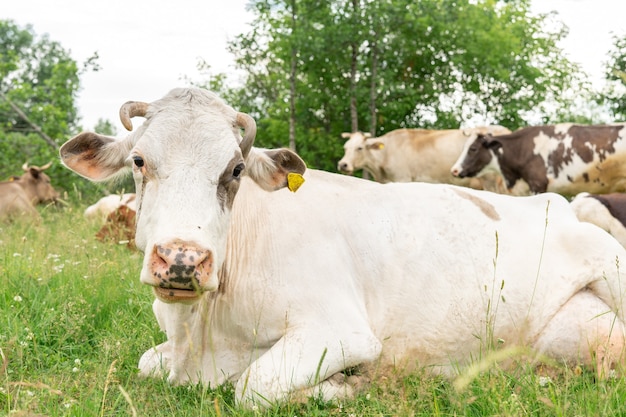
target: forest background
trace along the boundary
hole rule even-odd
[[[303,157],[309,167],[333,171],[343,152],[341,132],[361,130],[377,136],[398,128],[454,128],[484,124],[498,124],[514,129],[530,125],[567,122],[596,124],[626,120],[626,38],[614,37],[605,72],[606,83],[598,90],[577,63],[571,62],[558,45],[569,29],[563,24],[555,25],[551,14],[532,15],[529,0],[391,0],[383,2],[367,0],[263,0],[249,2],[253,18],[248,31],[237,36],[227,45],[242,79],[234,84],[227,73],[215,73],[201,57],[198,62],[198,73],[185,76],[184,83],[214,90],[232,106],[253,116],[258,121],[257,147],[291,147]],[[0,20],[0,179],[19,174],[21,163],[41,164],[57,160],[58,146],[83,129],[76,105],[83,75],[100,69],[97,51],[83,62],[73,61],[68,50],[45,34],[40,36],[33,26],[21,27],[11,20]],[[132,183],[89,184],[56,163],[50,169],[54,187],[66,192],[66,198],[84,197],[93,200],[106,193],[132,190]],[[118,133],[110,120],[100,119],[94,129],[100,133],[114,135]],[[120,96],[120,104],[130,98]]]

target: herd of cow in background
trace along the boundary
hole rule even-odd
[[[377,138],[360,132],[342,134],[347,140],[344,145],[345,152],[337,167],[340,172],[350,174],[359,169],[369,172],[375,180],[382,183],[418,181],[422,182],[455,184],[515,196],[525,196],[547,192],[554,192],[571,199],[571,205],[580,220],[597,225],[615,237],[622,245],[626,246],[626,125],[618,123],[607,125],[563,124],[525,127],[512,132],[501,126],[486,126],[470,129],[444,130],[412,129],[397,129]]]
[[[553,191],[572,199],[571,205],[580,220],[596,224],[616,238],[622,245],[626,245],[626,124],[594,125],[564,124],[533,126],[513,131],[498,125],[461,129],[396,129],[376,138],[364,132],[343,133],[345,153],[336,166],[339,172],[349,175],[362,168],[379,183],[400,182],[421,182],[451,184],[516,196],[523,196]],[[35,205],[59,202],[59,193],[52,187],[49,177],[43,172],[52,165],[30,166],[26,163],[22,166],[23,174],[0,183],[0,219],[9,220],[19,217],[40,218]],[[102,226],[95,236],[99,241],[123,243],[133,248],[136,210],[135,193],[107,195],[84,210],[85,217],[100,222]]]

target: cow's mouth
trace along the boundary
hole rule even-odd
[[[159,299],[163,301],[172,303],[177,302],[195,302],[204,294],[200,291],[194,290],[176,289],[156,287],[153,287],[154,293]]]

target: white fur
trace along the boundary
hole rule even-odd
[[[579,194],[572,200],[571,205],[579,220],[597,225],[598,226],[609,233],[619,241],[621,245],[626,247],[626,229],[623,224],[610,213],[606,206],[596,199],[589,196],[589,193],[584,192]]]
[[[296,194],[284,189],[270,193],[245,176],[231,210],[220,206],[214,184],[238,150],[238,134],[231,129],[232,112],[210,103],[182,111],[185,90],[150,108],[162,109],[148,117],[149,124],[131,152],[146,157],[147,175],[135,168],[141,212],[138,227],[138,244],[148,260],[154,244],[172,239],[191,240],[214,253],[218,269],[219,289],[206,293],[193,305],[155,301],[152,308],[168,340],[146,351],[139,363],[141,375],[166,375],[174,383],[201,381],[213,386],[233,380],[237,400],[248,407],[320,392],[328,399],[351,392],[336,374],[349,367],[409,370],[420,366],[435,374],[453,375],[458,366],[468,364],[500,339],[506,346],[526,346],[544,351],[559,360],[590,363],[591,358],[580,353],[596,349],[608,337],[607,320],[598,320],[598,327],[585,324],[606,312],[617,330],[609,341],[622,347],[626,282],[619,273],[617,263],[626,261],[626,250],[599,228],[578,221],[566,200],[554,194],[517,198],[452,186],[417,183],[382,184],[308,169],[305,182]],[[267,159],[253,156],[245,161],[254,176],[276,175],[278,169],[256,168],[254,164]],[[141,281],[150,281],[142,272]]]

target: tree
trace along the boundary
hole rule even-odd
[[[76,63],[58,42],[53,41],[46,35],[37,38],[31,26],[22,29],[10,21],[0,21],[0,91],[21,108],[35,124],[41,127],[44,132],[51,137],[58,140],[66,138],[67,134],[77,127],[78,120],[75,101],[79,88],[79,72]],[[0,106],[0,126],[7,132],[27,132],[31,130],[30,126],[3,102]]]
[[[110,120],[106,119],[99,118],[94,129],[95,132],[101,134],[109,136],[114,136],[117,134],[117,130],[115,126]]]
[[[80,71],[97,70],[97,54],[87,60],[80,69],[78,65],[58,42],[52,41],[47,35],[37,36],[31,26],[21,28],[9,20],[0,20],[0,173],[3,177],[20,173],[20,167],[25,162],[36,165],[42,165],[50,161],[56,162],[49,171],[54,186],[69,190],[77,190],[83,192],[92,192],[99,188],[79,179],[67,170],[62,168],[58,162],[58,146],[79,129],[76,104],[76,99],[80,86]]]
[[[608,81],[605,87],[598,95],[598,102],[607,107],[615,120],[626,120],[626,37],[613,36],[613,45],[609,53],[609,58],[604,78]]]
[[[544,24],[548,16],[531,16],[528,0],[391,0],[383,2],[372,0],[258,0],[251,3],[256,15],[250,32],[241,35],[230,44],[238,66],[247,73],[246,85],[232,104],[253,114],[259,125],[259,139],[264,146],[286,146],[291,121],[299,152],[310,166],[332,170],[341,153],[340,132],[357,129],[380,134],[401,127],[455,128],[462,124],[499,123],[511,128],[521,127],[532,121],[546,122],[559,114],[554,108],[569,108],[573,95],[567,96],[566,91],[581,92],[588,88],[579,67],[566,59],[557,44],[567,32],[564,26],[552,28]]]

